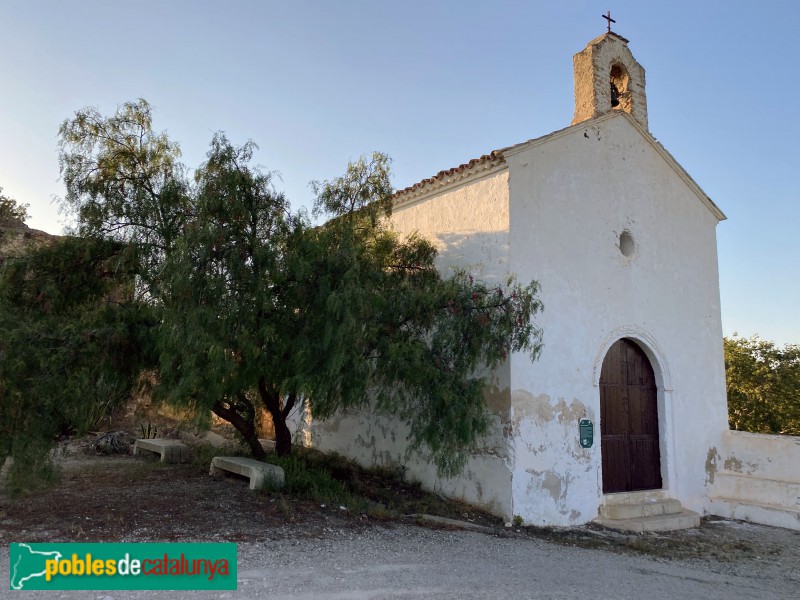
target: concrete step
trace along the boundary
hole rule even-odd
[[[598,518],[595,522],[605,527],[619,531],[636,533],[668,531],[698,527],[700,523],[700,515],[696,512],[684,509],[678,513],[636,517],[632,518],[614,519]]]
[[[638,502],[618,503],[607,503],[600,506],[599,513],[601,518],[614,520],[674,514],[679,514],[682,510],[682,506],[679,500],[673,499],[657,499],[653,498]]]
[[[663,490],[641,490],[643,491],[625,492],[617,492],[603,495],[603,500],[604,504],[626,504],[638,502],[642,502],[656,500],[664,500],[669,499],[668,493]]]

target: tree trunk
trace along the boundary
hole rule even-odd
[[[284,406],[281,405],[281,395],[276,389],[268,387],[263,376],[259,381],[258,388],[264,404],[272,417],[276,436],[276,452],[278,456],[287,456],[291,455],[291,434],[286,421],[288,415],[295,403],[296,397],[294,394],[290,394]]]
[[[254,411],[245,411],[245,417],[233,408],[225,405],[221,401],[216,401],[212,409],[215,414],[221,418],[231,423],[236,429],[249,447],[254,458],[258,459],[262,459],[266,457],[266,453],[258,438],[255,425]]]
[[[283,415],[281,413],[279,417],[273,416],[276,438],[276,444],[275,448],[278,456],[289,456],[291,453],[291,434]]]

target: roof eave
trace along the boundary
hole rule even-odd
[[[427,198],[495,174],[508,168],[503,156],[495,150],[489,154],[479,157],[452,169],[441,171],[432,177],[423,180],[413,185],[396,192],[393,197],[393,204],[396,209],[413,204]]]

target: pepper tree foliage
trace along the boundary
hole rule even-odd
[[[129,301],[136,261],[130,249],[112,241],[61,238],[45,246],[33,249],[19,256],[7,257],[0,269],[0,465],[7,456],[14,456],[7,486],[16,492],[37,485],[49,470],[47,454],[56,436],[67,433],[83,433],[94,428],[109,411],[126,400],[144,361],[141,350],[149,345],[144,339],[154,322],[147,305]]]
[[[210,410],[233,424],[256,456],[264,455],[255,433],[255,410],[263,405],[273,417],[279,455],[292,451],[286,416],[304,400],[315,417],[326,417],[344,409],[361,408],[394,415],[410,424],[410,448],[428,453],[443,474],[456,473],[489,423],[482,393],[487,374],[514,352],[527,352],[535,359],[541,347],[541,333],[532,320],[541,307],[535,282],[522,286],[511,277],[504,285],[486,284],[461,271],[444,276],[436,269],[436,249],[418,236],[402,240],[390,229],[391,191],[388,157],[378,153],[351,164],[342,178],[314,184],[316,215],[328,219],[316,227],[304,212],[292,213],[284,196],[273,188],[272,175],[251,164],[255,145],[233,146],[221,133],[214,137],[206,160],[190,184],[177,160],[178,148],[164,135],[151,132],[151,109],[143,100],[123,105],[113,117],[103,117],[90,108],[79,112],[61,128],[62,173],[68,190],[66,201],[78,217],[81,234],[127,242],[138,249],[142,299],[161,312],[156,336],[159,359],[159,394],[169,402],[189,404],[202,414]]]
[[[173,302],[166,312],[162,351],[162,380],[173,399],[190,398],[199,407],[209,408],[235,425],[257,456],[263,452],[253,430],[253,411],[260,401],[273,416],[278,454],[289,454],[292,442],[285,418],[301,399],[307,399],[313,416],[325,418],[343,409],[358,407],[396,415],[411,425],[410,448],[429,452],[443,474],[460,470],[467,452],[487,427],[482,369],[495,367],[513,351],[539,352],[538,333],[530,318],[541,306],[535,296],[536,284],[523,287],[509,279],[506,286],[488,286],[461,272],[444,279],[435,266],[435,247],[417,236],[402,242],[388,225],[392,197],[387,157],[378,153],[351,164],[343,178],[316,184],[316,212],[329,218],[325,225],[313,228],[303,216],[290,214],[285,197],[272,189],[270,175],[251,166],[253,144],[237,148],[218,134],[197,179],[197,214],[165,266],[164,281],[169,281]]]
[[[59,161],[66,192],[61,205],[77,220],[77,234],[86,237],[111,239],[135,246],[142,265],[139,274],[146,284],[158,285],[153,279],[194,210],[185,169],[179,161],[181,155],[179,145],[169,139],[166,133],[157,133],[152,130],[152,109],[145,100],[123,104],[113,116],[105,117],[93,108],[82,109],[71,119],[65,120],[59,130]]]
[[[729,415],[731,429],[761,433],[800,435],[800,346],[788,344],[781,348],[774,343],[754,336],[750,338],[733,337],[724,339],[724,345]]]
[[[57,434],[86,431],[126,399],[142,369],[155,364],[153,334],[160,322],[158,302],[141,302],[141,297],[153,299],[159,282],[153,278],[192,209],[177,146],[164,135],[152,132],[150,107],[143,101],[123,105],[114,116],[105,118],[94,109],[83,109],[60,127],[61,167],[67,193],[62,204],[76,216],[80,238],[61,238],[41,247],[31,246],[20,255],[0,259],[0,460],[9,455],[15,457],[7,485],[18,491],[37,484],[49,470],[47,454]],[[27,208],[0,194],[0,222],[24,220]]]

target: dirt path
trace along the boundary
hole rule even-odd
[[[322,507],[309,501],[287,502],[283,496],[250,492],[243,480],[210,478],[203,470],[191,465],[166,466],[125,456],[70,462],[60,485],[20,500],[0,499],[0,575],[8,582],[8,543],[18,541],[231,541],[239,543],[239,588],[237,592],[100,592],[26,593],[28,598],[268,598],[272,599],[347,598],[703,598],[709,600],[747,598],[798,598],[800,587],[800,532],[707,518],[699,529],[667,534],[626,536],[591,526],[569,529],[507,529],[500,523],[472,513],[467,516],[490,528],[491,534],[422,527],[407,520],[388,520],[350,513],[335,506]]]

